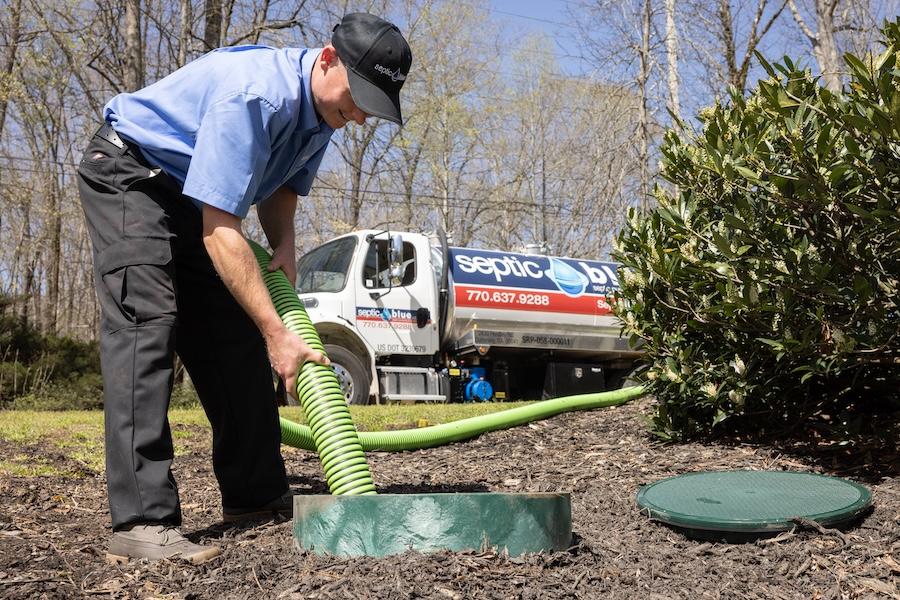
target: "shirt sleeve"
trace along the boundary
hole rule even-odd
[[[316,175],[329,144],[326,142],[307,162],[303,167],[286,182],[286,185],[300,196],[308,196]]]
[[[276,112],[275,107],[261,97],[246,93],[238,93],[220,100],[209,106],[201,120],[183,189],[183,194],[242,218],[247,215],[263,176],[272,151],[271,146],[270,125]]]

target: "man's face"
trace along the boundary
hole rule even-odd
[[[360,125],[364,124],[368,115],[356,106],[352,98],[346,69],[331,48],[325,48],[316,67],[320,70],[320,85],[313,88],[313,94],[316,111],[323,120],[334,129],[340,129],[349,122],[353,121]]]

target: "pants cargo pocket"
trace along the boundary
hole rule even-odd
[[[102,328],[110,332],[124,328],[152,323],[162,325],[175,325],[177,312],[174,265],[169,241],[160,239],[132,239],[119,242],[102,251],[96,260],[100,282],[98,289],[102,311]]]

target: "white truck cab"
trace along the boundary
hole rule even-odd
[[[614,264],[591,261],[475,249],[449,248],[442,235],[365,230],[338,237],[306,253],[298,263],[297,292],[319,333],[342,384],[348,403],[411,401],[466,401],[500,399],[533,399],[537,396],[559,395],[581,387],[594,392],[614,375],[629,369],[640,352],[630,349],[619,334],[620,325],[610,312],[607,298],[618,285]]]

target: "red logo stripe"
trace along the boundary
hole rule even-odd
[[[584,294],[574,298],[561,292],[535,290],[455,285],[455,305],[463,307],[488,308],[506,310],[522,310],[536,312],[551,312],[600,316],[612,314],[604,295]]]

